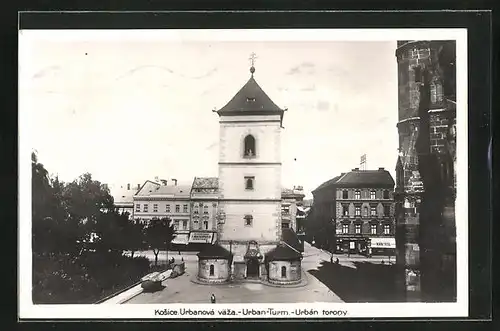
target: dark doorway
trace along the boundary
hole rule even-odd
[[[255,258],[249,258],[247,262],[247,278],[252,278],[259,277],[259,263],[257,259]]]

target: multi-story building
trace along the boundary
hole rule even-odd
[[[219,212],[218,204],[220,192],[219,187],[219,179],[215,177],[195,177],[191,186],[179,186],[175,185],[167,186],[165,182],[147,181],[142,185],[138,184],[137,188],[129,190],[130,185],[115,188],[110,191],[120,194],[121,200],[118,199],[118,206],[124,210],[129,212],[132,218],[144,223],[153,218],[170,217],[176,230],[176,235],[171,244],[189,245],[190,249],[202,249],[202,244],[213,244],[217,241],[222,223],[218,220]],[[304,196],[302,187],[298,186],[293,189],[283,188],[281,196],[282,216],[281,228],[289,228],[296,232],[301,225],[300,220],[305,218],[306,209],[302,208],[302,201]],[[127,205],[121,201],[128,197]],[[302,243],[303,239],[299,238],[301,243],[301,249],[303,249]],[[174,248],[182,248],[178,246]]]
[[[307,237],[317,246],[335,252],[374,254],[380,253],[393,255],[395,247],[394,229],[394,199],[393,195],[394,181],[389,172],[382,168],[375,170],[362,170],[355,168],[350,172],[344,173],[329,180],[322,184],[312,192],[314,197],[312,209],[307,226]]]
[[[316,246],[331,251],[336,251],[336,246],[335,217],[336,207],[335,203],[336,199],[336,190],[334,185],[341,176],[337,176],[325,182],[312,191],[313,197],[313,201],[310,212],[307,219],[306,232],[306,236],[311,243]]]
[[[396,169],[397,264],[400,270],[400,282],[407,299],[411,301],[432,300],[453,300],[456,296],[456,257],[454,208],[456,187],[455,171],[456,153],[456,119],[455,56],[456,46],[455,41],[398,41],[396,52],[398,67],[398,116],[399,152]]]
[[[304,226],[303,222],[305,218],[306,209],[304,209],[303,204],[304,195],[302,186],[296,186],[292,189],[283,188],[281,195],[281,229],[285,228],[292,229],[297,236],[300,243],[300,250],[303,251],[303,243],[305,239]]]
[[[376,170],[360,170],[356,168],[351,171],[340,176],[334,183],[336,205],[335,203],[336,250],[353,253],[373,254],[380,253],[388,255],[394,255],[396,246],[395,239],[394,199],[393,195],[394,189],[394,180],[388,171],[383,168]]]
[[[154,218],[158,218],[169,217],[173,223],[176,235],[172,243],[177,244],[188,244],[190,230],[191,208],[190,198],[191,190],[191,186],[185,185],[167,185],[147,180],[142,186],[133,198],[134,204],[133,219],[145,223]]]
[[[219,186],[217,177],[195,177],[193,183],[190,196],[191,210],[191,230],[189,239],[189,243],[212,244],[217,240],[218,226],[217,215],[219,195]]]
[[[283,188],[281,195],[281,228],[291,228],[297,232],[297,214],[300,213],[298,207],[302,206],[304,197],[303,188],[299,186],[296,186],[292,189]]]

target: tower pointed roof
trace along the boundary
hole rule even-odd
[[[272,114],[280,115],[281,121],[285,110],[278,107],[262,89],[254,78],[253,74],[256,69],[252,66],[250,71],[251,73],[251,77],[247,82],[226,105],[216,111],[220,115],[236,116],[241,115],[274,115]]]

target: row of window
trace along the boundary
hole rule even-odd
[[[364,217],[371,216],[377,216],[377,210],[376,206],[371,206],[369,210],[368,211],[368,207],[365,206],[363,209],[363,215]],[[386,216],[390,216],[391,211],[390,206],[391,205],[383,205],[383,215]],[[342,215],[345,216],[349,216],[349,205],[347,204],[343,204],[342,207]],[[354,215],[357,216],[361,216],[361,206],[355,206],[355,211]]]
[[[148,212],[149,208],[149,204],[143,204],[143,207],[142,211],[144,212]],[[171,213],[171,207],[168,203],[165,207],[165,212],[167,213]],[[175,207],[175,211],[176,213],[180,213],[180,209],[181,205],[176,203]],[[188,204],[185,204],[181,207],[183,207],[183,213],[188,213]],[[203,208],[203,212],[204,214],[208,214],[208,206],[204,204]],[[154,213],[158,212],[158,204],[153,204],[153,211]],[[141,204],[136,204],[136,208],[135,211],[137,212],[141,212]],[[199,210],[198,206],[195,206],[194,210],[194,214],[199,214]]]
[[[358,200],[361,199],[361,191],[359,190],[355,190],[354,195],[354,199]],[[376,192],[377,191],[374,190],[370,191],[370,199],[374,200],[377,199],[376,196]],[[389,190],[384,190],[383,193],[383,199],[389,199],[390,197]],[[348,190],[343,190],[342,193],[342,199],[348,199]]]
[[[383,224],[383,234],[387,235],[391,234],[391,229],[389,224],[385,224],[384,226]],[[375,224],[371,224],[370,227],[370,234],[376,235],[377,233],[377,225]],[[349,224],[343,224],[342,227],[342,233],[344,234],[348,234],[349,232]],[[354,231],[355,234],[361,234],[361,224],[355,224]]]
[[[193,230],[197,230],[201,229],[208,230],[209,228],[209,223],[208,221],[204,221],[201,223],[201,227],[200,228],[200,223],[198,220],[194,220],[196,221],[193,221]],[[182,222],[179,220],[174,220],[174,229],[177,230],[188,230],[187,224],[187,220],[182,220]]]

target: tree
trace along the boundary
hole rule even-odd
[[[134,255],[135,251],[139,250],[143,247],[144,235],[144,226],[142,223],[134,221],[129,219],[127,211],[125,214],[127,218],[128,222],[123,230],[124,246],[127,249],[131,252],[131,257],[135,256]]]
[[[98,238],[96,245],[97,248],[102,251],[114,251],[123,253],[123,250],[130,250],[133,256],[135,251],[136,251],[142,247],[144,226],[131,220],[128,213],[119,213],[116,211],[109,211],[102,214],[95,224],[94,231]]]
[[[50,216],[50,209],[48,208],[49,202],[51,195],[51,187],[48,175],[48,171],[45,169],[44,165],[38,162],[38,158],[35,152],[32,152],[31,158],[32,164],[32,217],[37,220],[45,219],[43,218]]]
[[[155,256],[155,266],[157,266],[158,256],[160,249],[167,249],[170,243],[174,237],[174,229],[169,218],[163,218],[161,219],[153,218],[145,228],[145,237],[146,241],[151,249],[152,249]]]

